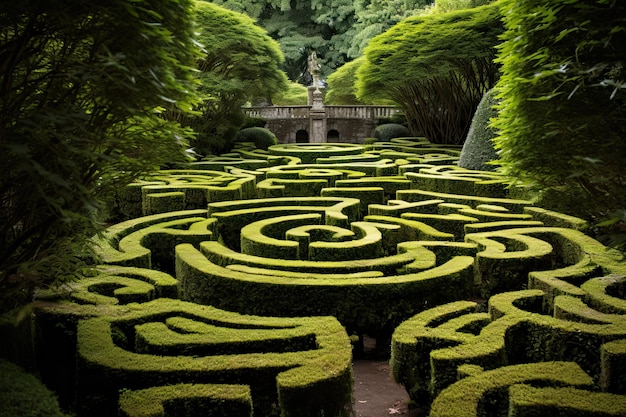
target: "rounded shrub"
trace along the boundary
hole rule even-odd
[[[256,117],[246,117],[244,124],[242,128],[259,127],[265,127],[266,123],[267,123],[265,119],[264,118]]]
[[[270,146],[278,144],[278,141],[275,135],[269,130],[265,128],[259,127],[248,127],[240,130],[238,134],[237,141],[240,142],[253,142],[257,148],[267,150]]]
[[[492,139],[497,136],[497,132],[490,126],[490,119],[497,117],[497,111],[494,107],[497,103],[493,89],[487,92],[481,100],[475,113],[465,142],[463,146],[458,164],[461,167],[474,170],[494,171],[496,166],[488,164],[488,162],[497,159],[498,156],[493,144]]]
[[[25,371],[17,365],[0,358],[0,409],[3,417],[68,417],[60,409],[58,402],[53,392],[47,388],[33,375]]]
[[[389,141],[394,138],[411,136],[409,129],[405,126],[401,124],[395,123],[385,123],[387,124],[382,124],[376,127],[374,134],[374,137],[380,141]]]

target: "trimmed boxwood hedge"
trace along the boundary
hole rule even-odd
[[[25,371],[17,365],[1,358],[0,359],[0,408],[3,417],[69,417],[69,415],[64,413],[61,409],[54,393],[46,387],[32,374]]]
[[[626,265],[622,255],[584,234],[590,230],[586,221],[536,206],[535,202],[511,197],[524,194],[505,187],[499,174],[472,171],[450,164],[461,148],[436,147],[419,138],[400,138],[366,147],[329,145],[299,148],[315,163],[302,164],[283,147],[273,153],[242,143],[231,153],[204,162],[218,171],[164,170],[128,188],[125,210],[155,212],[172,210],[114,224],[94,240],[104,263],[92,276],[58,289],[38,292],[38,300],[21,314],[17,327],[8,318],[0,321],[1,344],[0,353],[19,363],[34,366],[42,381],[79,417],[124,412],[129,417],[139,417],[147,400],[155,413],[174,415],[230,415],[339,416],[351,414],[351,336],[372,335],[381,346],[392,336],[392,372],[415,400],[442,415],[531,414],[568,410],[611,415],[613,408],[588,408],[594,400],[621,403],[626,392],[626,335],[625,320]],[[587,376],[593,384],[553,387],[553,374],[539,386],[523,386],[539,366],[536,362]],[[477,408],[454,406],[456,396],[467,396]],[[532,406],[526,398],[542,401]]]

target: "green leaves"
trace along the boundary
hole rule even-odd
[[[626,117],[626,97],[624,90],[626,56],[622,46],[626,40],[626,11],[622,3],[606,0],[597,0],[590,2],[533,0],[529,2],[505,0],[502,7],[506,29],[498,57],[503,69],[497,88],[502,99],[499,116],[493,125],[500,131],[497,140],[502,164],[509,175],[549,194],[552,189],[554,208],[592,220],[624,208],[625,177],[623,165],[626,152],[624,121]]]
[[[402,21],[384,33],[372,39],[365,51],[365,61],[357,72],[357,97],[362,100],[390,99],[402,106],[414,134],[424,135],[436,143],[462,143],[468,131],[473,114],[484,93],[495,84],[498,74],[498,66],[492,62],[499,37],[503,29],[497,4],[437,15],[414,16]]]
[[[198,135],[194,145],[199,154],[222,153],[231,148],[243,119],[242,107],[246,102],[261,98],[271,101],[271,97],[287,87],[287,78],[279,68],[284,59],[278,43],[274,40],[248,16],[204,1],[195,1],[194,16],[198,33],[198,42],[204,46],[204,53],[199,62],[198,78],[202,95],[202,101],[196,108],[200,114],[186,119],[185,123],[194,128]]]
[[[76,256],[82,257],[85,240],[100,228],[96,211],[100,199],[144,172],[183,156],[189,132],[175,123],[162,120],[157,109],[175,108],[186,112],[196,101],[194,72],[199,50],[194,42],[189,0],[95,0],[88,4],[80,0],[69,0],[53,4],[44,1],[4,2],[0,8],[0,152],[3,175],[0,179],[0,288],[3,296],[0,306],[15,293],[28,298],[33,287],[49,285],[81,272]]]

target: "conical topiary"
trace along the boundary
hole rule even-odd
[[[493,144],[492,140],[496,135],[496,131],[489,126],[490,119],[496,117],[497,112],[494,107],[497,103],[493,89],[490,89],[482,98],[473,117],[467,137],[462,149],[458,165],[464,168],[476,170],[490,171],[494,171],[497,166],[487,163],[499,158]]]

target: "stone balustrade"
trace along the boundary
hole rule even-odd
[[[396,107],[390,106],[330,106],[326,105],[324,108],[326,112],[326,117],[340,119],[372,119],[389,118],[399,111]],[[244,112],[250,117],[262,118],[267,120],[278,119],[308,118],[312,106],[264,106],[262,107],[244,107]]]

